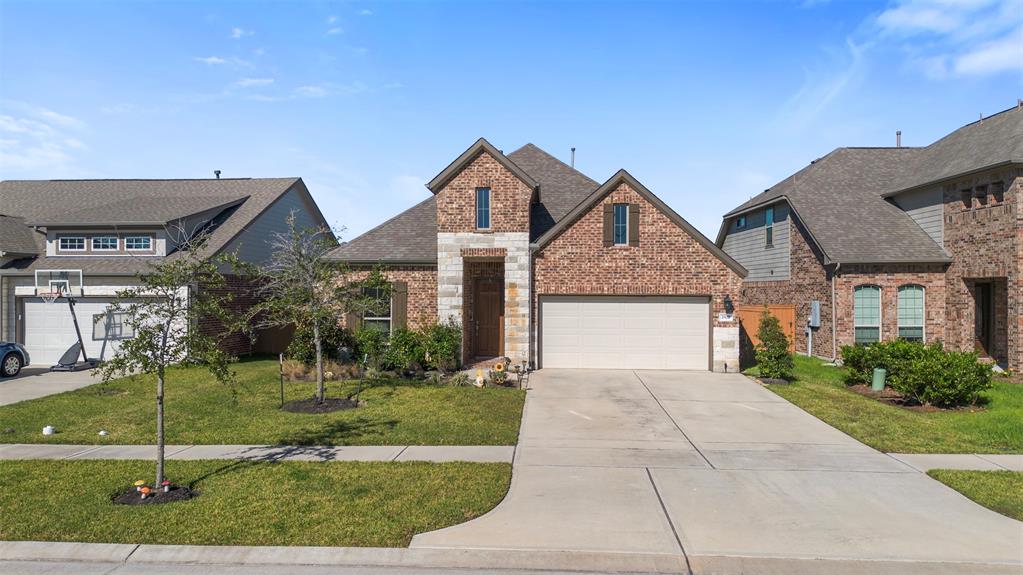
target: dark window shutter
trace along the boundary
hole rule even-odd
[[[407,324],[407,305],[408,295],[407,282],[401,281],[395,281],[392,285],[392,308],[391,312],[392,316],[392,330],[405,328]]]
[[[609,247],[613,245],[613,225],[614,221],[613,208],[613,204],[608,203],[603,205],[603,243],[604,247]]]
[[[639,204],[629,204],[628,211],[628,244],[631,246],[639,246],[639,241],[640,208]]]
[[[345,316],[345,327],[353,332],[357,330],[361,327],[361,318],[357,314],[353,313],[347,313]]]

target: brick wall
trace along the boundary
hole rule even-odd
[[[838,313],[836,322],[838,346],[851,345],[855,342],[854,323],[854,288],[863,285],[873,285],[881,287],[881,340],[892,340],[898,337],[897,295],[899,286],[910,285],[922,285],[925,289],[925,341],[930,342],[943,338],[946,319],[944,302],[946,298],[944,264],[888,265],[872,264],[862,265],[842,266],[835,280],[835,290]]]
[[[487,232],[528,232],[532,190],[485,151],[469,164],[436,194],[438,232],[476,232],[476,187],[487,187],[491,188],[491,226]]]
[[[780,281],[744,282],[738,302],[743,305],[785,304],[795,306],[795,348],[798,353],[807,353],[808,342],[805,323],[810,313],[811,301],[816,300],[820,302],[821,326],[813,332],[813,355],[834,358],[832,322],[831,276],[823,265],[823,256],[810,240],[807,230],[794,214],[790,212],[792,223],[790,237],[790,280]]]
[[[1019,201],[1023,193],[1023,169],[1007,168],[978,174],[943,185],[944,213],[944,246],[954,260],[947,270],[947,321],[944,340],[950,348],[972,350],[974,346],[975,309],[974,292],[977,280],[992,280],[995,303],[992,355],[1000,362],[1007,362],[1012,369],[1023,369],[1023,262],[1023,202]],[[965,202],[964,191],[970,193]],[[996,192],[1000,182],[1001,192]],[[984,197],[977,197],[980,190]]]
[[[437,272],[436,267],[429,265],[392,265],[382,268],[382,274],[388,282],[403,281],[407,283],[407,327],[411,329],[420,329],[438,321],[437,310]],[[361,278],[368,274],[368,270],[354,270],[351,275],[355,279]],[[345,325],[345,317],[340,318],[341,325]]]
[[[712,300],[716,340],[719,329],[736,331],[733,350],[737,359],[737,323],[718,321],[718,313],[724,311],[724,298],[727,294],[735,301],[740,289],[742,278],[627,184],[623,183],[535,255],[534,266],[532,309],[536,318],[538,296],[554,294],[655,295],[710,295]],[[640,205],[639,246],[603,246],[603,204],[628,203]]]

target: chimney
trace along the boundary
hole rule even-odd
[[[219,180],[220,179],[221,171],[222,170],[214,170],[215,177]]]
[[[574,170],[576,148],[572,146],[571,151],[571,161],[570,165]]]
[[[1017,110],[1023,110],[1023,99],[1019,99],[1018,97],[1017,102]]]
[[[902,134],[901,130],[897,130],[899,131],[896,131],[896,146],[897,148],[901,148],[901,138]]]

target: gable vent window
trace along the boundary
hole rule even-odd
[[[739,216],[736,220],[736,229],[742,229],[746,228],[747,224],[747,221],[746,216]]]
[[[766,239],[765,248],[769,248],[773,247],[773,235],[774,213],[774,207],[768,207],[765,212]]]
[[[118,238],[115,236],[96,236],[92,238],[92,251],[116,251],[118,248]]]
[[[486,187],[476,188],[476,225],[477,229],[490,229],[491,225],[491,189]]]
[[[859,286],[854,289],[854,319],[855,345],[867,345],[880,341],[881,311],[881,289],[877,286]]]
[[[906,285],[898,288],[898,337],[903,340],[922,342],[924,338],[924,307],[925,303],[924,288],[918,285]]]

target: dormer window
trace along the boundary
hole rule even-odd
[[[59,238],[59,249],[62,251],[85,251],[86,242],[85,237],[79,236],[64,236]]]
[[[746,228],[747,224],[747,221],[746,216],[739,216],[736,220],[736,229],[742,229]]]
[[[491,190],[487,187],[481,187],[476,189],[476,229],[490,229],[491,225]]]
[[[115,236],[95,236],[91,238],[92,246],[92,251],[114,251],[118,250],[118,238]]]
[[[147,251],[151,250],[151,236],[129,236],[125,238],[125,249],[129,251]]]

